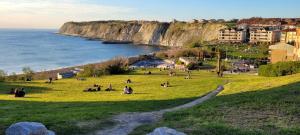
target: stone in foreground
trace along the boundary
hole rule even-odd
[[[159,127],[161,128],[156,128],[152,133],[146,134],[149,135],[187,135],[185,133],[179,132],[173,129],[166,127]]]
[[[55,133],[54,132],[47,129],[43,124],[35,122],[20,122],[15,124],[14,124],[9,127],[6,131],[6,135],[55,135]]]

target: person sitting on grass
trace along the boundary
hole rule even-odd
[[[15,97],[25,97],[25,93],[26,94],[24,90],[24,88],[22,88],[19,92],[18,88],[15,93]]]
[[[162,86],[166,88],[169,87],[169,83],[168,82],[164,84],[166,85]]]
[[[191,79],[191,77],[192,76],[188,75],[184,78],[187,79]]]
[[[44,83],[48,83],[51,84],[53,80],[52,76],[51,78],[50,76],[47,81]]]
[[[133,92],[133,90],[130,86],[128,89],[128,93],[126,94],[132,94]]]
[[[123,90],[123,94],[127,94],[129,90],[127,85],[126,87],[125,85],[125,88]]]
[[[132,82],[129,78],[126,82],[127,84],[132,83]]]
[[[112,90],[112,85],[110,83],[107,89],[104,90],[107,91],[112,91],[113,89]]]
[[[166,88],[169,87],[170,87],[170,85],[168,81],[165,83],[161,84],[161,86]]]
[[[101,87],[99,85],[97,88],[97,91],[101,91]]]

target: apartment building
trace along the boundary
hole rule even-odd
[[[281,31],[276,29],[272,29],[268,27],[254,27],[250,28],[250,43],[256,44],[263,43],[272,44],[280,41],[281,35]]]
[[[274,45],[269,46],[270,52],[270,57],[271,63],[273,63],[285,61],[299,61],[300,59],[300,28],[298,28],[292,31],[290,30],[288,30],[284,32],[289,32],[293,33],[291,35],[293,36],[295,35],[295,37],[291,37],[294,41],[295,44],[293,45],[287,44],[287,35],[283,36],[282,37],[282,42],[278,43]],[[295,31],[297,33],[295,34],[294,33]]]
[[[297,40],[296,29],[285,29],[287,30],[282,30],[281,33],[281,42],[289,44],[294,45],[296,40]]]
[[[247,37],[247,33],[246,30],[234,28],[230,28],[226,29],[222,29],[219,31],[219,35],[218,38],[219,42],[223,42],[224,44],[224,42],[235,43],[241,43],[246,42]]]
[[[296,39],[295,43],[294,56],[294,60],[298,60],[299,62],[300,58],[300,27],[296,29]]]

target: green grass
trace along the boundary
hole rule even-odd
[[[239,58],[248,59],[259,59],[266,58],[269,56],[268,52],[269,50],[267,45],[256,45],[238,44],[233,45],[231,44],[221,44],[219,45],[214,45],[208,46],[209,49],[214,48],[212,47],[218,48],[225,52],[227,52],[227,56],[230,58],[234,58],[239,59]]]
[[[155,127],[166,126],[182,131],[190,135],[240,135],[296,135],[300,134],[300,81],[299,83],[300,74],[275,78],[268,78],[243,74],[239,75],[225,76],[231,82],[225,86],[225,90],[219,95],[211,100],[208,101],[201,105],[185,110],[165,114],[163,120],[157,124],[143,126],[137,129],[133,134],[144,134],[152,131]]]
[[[191,80],[184,80],[185,73],[179,71],[177,77],[169,77],[166,71],[160,71],[152,69],[153,75],[144,75],[142,70],[126,75],[121,75],[105,76],[98,78],[89,78],[85,81],[78,81],[75,79],[56,80],[53,84],[46,84],[45,80],[41,80],[30,82],[10,82],[0,83],[0,134],[4,133],[5,129],[11,124],[22,121],[31,121],[40,122],[46,125],[50,130],[54,130],[58,134],[78,134],[85,133],[96,128],[110,126],[114,123],[108,120],[111,116],[124,112],[151,111],[176,106],[185,103],[205,94],[211,90],[215,89],[218,84],[222,84],[224,81],[215,77],[215,74],[203,71],[193,71]],[[99,84],[106,88],[110,82],[116,91],[108,92],[100,91],[102,92],[89,93],[81,92],[86,88],[90,87],[94,84]],[[10,89],[16,87],[25,87],[27,94],[25,98],[14,98],[14,96],[6,94]],[[134,91],[134,95],[122,95],[122,90],[125,85],[125,81],[129,78],[134,82],[130,85]],[[166,88],[162,88],[160,84],[169,80],[172,87]]]

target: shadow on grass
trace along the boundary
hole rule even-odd
[[[26,121],[31,121],[40,122],[46,125],[50,130],[54,130],[58,134],[82,134],[87,133],[95,129],[100,129],[107,126],[111,126],[114,124],[109,119],[111,116],[119,114],[123,112],[141,112],[148,111],[159,110],[172,107],[186,103],[196,98],[184,98],[186,99],[162,100],[133,101],[99,102],[47,102],[25,101],[16,101],[0,100],[0,134],[4,132],[6,128],[10,125],[17,122]]]
[[[10,82],[1,82],[0,85],[0,94],[6,94],[8,95],[12,88],[13,89],[17,88],[21,89],[19,88],[24,88],[27,94],[28,93],[41,93],[49,91],[50,89],[46,87],[38,87],[30,86],[26,86],[26,84],[31,83],[36,83],[34,82],[18,82],[18,85],[14,84],[16,83]]]
[[[294,83],[273,88],[240,93],[229,95],[218,96],[208,101],[203,104],[189,109],[165,114],[163,120],[157,124],[147,125],[137,128],[131,135],[136,135],[145,134],[153,131],[154,128],[159,127],[166,126],[177,129],[191,135],[235,135],[296,135],[300,134],[300,82]]]

